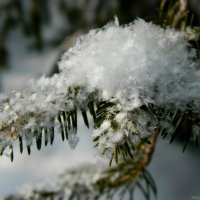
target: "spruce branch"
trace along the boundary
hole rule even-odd
[[[94,145],[100,155],[109,158],[111,168],[106,171],[99,173],[95,181],[93,176],[96,172],[90,175],[91,179],[86,187],[84,180],[80,183],[78,179],[71,184],[68,178],[55,190],[49,191],[34,189],[29,190],[35,199],[50,195],[57,198],[64,197],[66,188],[70,186],[71,192],[69,198],[73,199],[80,198],[80,193],[85,193],[86,198],[92,197],[97,199],[101,197],[100,193],[103,192],[107,198],[112,198],[116,191],[121,191],[123,195],[127,188],[130,192],[130,200],[135,187],[140,188],[147,200],[150,198],[150,191],[156,192],[155,185],[150,175],[144,170],[150,161],[155,145],[158,133],[173,142],[179,133],[184,137],[183,151],[192,139],[198,144],[200,125],[200,97],[199,92],[200,88],[199,81],[200,76],[199,61],[196,55],[196,51],[191,49],[184,32],[177,31],[166,26],[166,30],[160,27],[142,20],[137,20],[132,24],[121,27],[116,19],[114,24],[110,24],[99,30],[94,30],[79,38],[75,45],[63,55],[59,64],[60,73],[50,78],[43,77],[37,81],[33,81],[20,92],[14,92],[5,96],[1,96],[0,105],[0,149],[1,155],[9,148],[11,161],[13,160],[13,146],[18,139],[21,153],[25,146],[30,155],[34,139],[36,142],[35,146],[40,150],[42,146],[42,140],[46,145],[53,143],[55,135],[60,135],[63,141],[68,140],[71,147],[75,148],[78,141],[77,133],[78,113],[81,113],[85,125],[89,128],[91,124],[88,116],[91,115],[93,122],[93,139]],[[172,13],[168,13],[170,25],[174,18],[174,14],[177,7],[175,6]],[[66,173],[70,175],[78,173],[79,169]],[[88,170],[84,170],[79,175],[88,174]],[[143,187],[141,180],[147,184]]]
[[[2,155],[7,146],[10,150],[10,156],[13,161],[13,144],[15,140],[19,140],[19,147],[21,152],[23,152],[25,142],[28,153],[30,154],[33,140],[36,140],[36,146],[40,151],[42,144],[42,139],[44,136],[45,144],[53,143],[55,134],[60,133],[62,140],[68,139],[72,149],[76,146],[78,139],[76,135],[77,129],[77,113],[81,112],[85,125],[89,127],[88,113],[93,116],[94,126],[94,132],[93,134],[95,146],[102,155],[110,158],[110,165],[114,159],[117,164],[122,157],[125,161],[130,158],[133,159],[135,150],[140,143],[144,142],[149,143],[148,139],[156,128],[162,132],[163,137],[171,137],[170,141],[172,142],[178,133],[182,131],[183,127],[187,126],[189,134],[185,134],[185,142],[184,149],[189,141],[193,139],[198,145],[198,139],[199,121],[199,97],[198,93],[199,85],[198,81],[199,75],[199,62],[194,51],[188,51],[188,44],[184,35],[180,32],[168,28],[165,30],[157,26],[139,20],[134,23],[126,27],[120,27],[118,22],[102,29],[103,30],[92,31],[87,35],[81,36],[73,48],[71,48],[64,54],[59,63],[60,69],[60,73],[50,78],[43,77],[37,81],[33,81],[29,83],[28,87],[19,92],[15,92],[1,97],[0,148]],[[126,70],[121,69],[121,61],[113,65],[113,61],[118,61],[118,56],[121,52],[114,44],[121,43],[120,34],[127,34],[129,38],[128,42],[135,42],[140,41],[141,32],[145,32],[149,30],[149,35],[141,40],[139,44],[141,49],[138,56],[134,46],[125,46],[125,55],[121,58],[126,66]],[[136,56],[130,63],[137,61],[140,68],[132,69],[132,65],[127,65],[127,59]],[[147,49],[152,45],[152,41],[157,46],[152,54]],[[114,52],[110,54],[109,46],[107,49],[108,40]],[[126,48],[136,52],[131,57]],[[139,56],[148,60],[149,64],[145,61],[138,59]],[[83,72],[76,67],[82,64]],[[138,79],[137,73],[145,76]],[[140,33],[132,37],[132,32]],[[161,54],[163,57],[155,57],[156,54]],[[121,33],[113,35],[113,31],[117,32]],[[108,62],[101,63],[104,58]],[[159,36],[155,38],[152,32]],[[114,69],[116,70],[116,74],[112,75]],[[104,75],[99,77],[99,75],[96,71]],[[117,37],[112,40],[108,39],[111,37]],[[160,37],[160,44],[156,39]],[[98,42],[100,37],[103,42]],[[122,78],[120,82],[117,78],[116,77]],[[176,49],[175,53],[170,49]],[[164,77],[160,80],[160,74]],[[104,51],[100,50],[104,47]],[[102,59],[98,58],[102,55]],[[167,79],[171,76],[171,80]],[[92,58],[90,55],[92,51]]]
[[[158,133],[157,129],[150,139],[151,145],[147,144],[142,144],[138,146],[137,153],[137,157],[134,161],[130,159],[125,162],[123,161],[119,164],[108,169],[105,169],[105,166],[101,165],[95,166],[97,165],[87,165],[73,169],[67,171],[60,176],[59,175],[52,184],[50,180],[45,181],[41,183],[37,183],[32,186],[26,187],[15,194],[9,196],[4,199],[7,200],[24,200],[29,199],[36,200],[40,200],[49,198],[54,199],[62,198],[71,200],[90,199],[113,199],[117,196],[123,199],[128,195],[130,200],[132,200],[134,196],[134,190],[138,187],[145,197],[148,200],[150,199],[152,192],[155,196],[157,194],[156,187],[153,179],[149,173],[145,168],[148,164],[150,160],[154,150],[156,140]]]
[[[174,27],[178,27],[177,26],[183,18],[187,15],[187,10],[186,12],[187,6],[187,0],[179,0],[179,8],[175,15],[174,16],[173,22],[172,26]],[[187,26],[182,24],[183,27],[185,27]]]

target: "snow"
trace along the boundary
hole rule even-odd
[[[24,199],[22,198],[30,199],[32,198],[37,199],[41,199],[43,196],[43,194],[49,194],[49,197],[56,199],[70,199],[73,195],[80,197],[81,195],[81,199],[87,198],[94,199],[94,197],[99,195],[99,192],[97,188],[95,188],[95,182],[102,179],[102,170],[105,170],[105,166],[101,163],[97,165],[90,163],[91,164],[87,164],[77,167],[73,168],[75,169],[68,170],[57,176],[48,178],[45,180],[40,182],[36,182],[35,184],[26,185],[19,190],[18,191],[14,196],[11,196],[15,199]]]
[[[101,135],[103,132],[111,127],[111,125],[110,121],[105,121],[101,124],[100,128],[94,130],[93,133],[93,137],[97,137]]]
[[[188,43],[183,33],[172,29],[164,29],[151,23],[139,19],[128,25],[124,26],[120,26],[116,17],[115,22],[108,24],[100,29],[92,30],[87,34],[79,37],[75,45],[64,53],[59,63],[60,73],[48,78],[44,76],[37,80],[32,80],[20,91],[14,91],[6,95],[1,95],[0,116],[0,126],[1,134],[0,139],[4,137],[8,134],[9,130],[13,130],[11,134],[15,134],[28,127],[28,128],[46,125],[48,127],[54,127],[54,122],[56,117],[60,111],[71,111],[77,106],[83,109],[87,103],[88,96],[98,90],[98,99],[103,100],[108,100],[112,99],[120,104],[120,114],[116,119],[119,123],[123,122],[121,126],[121,131],[126,125],[127,134],[132,128],[136,131],[143,132],[145,137],[148,133],[146,130],[149,117],[143,113],[138,116],[132,116],[139,124],[126,124],[128,121],[124,119],[128,111],[141,108],[139,107],[151,103],[158,106],[172,105],[182,110],[187,109],[186,104],[194,100],[199,108],[200,91],[200,77],[199,62],[196,58],[196,52]],[[79,139],[73,133],[70,136],[72,142],[71,146],[74,148]],[[109,136],[112,142],[119,142],[119,138],[124,138],[117,133],[116,137]],[[77,95],[75,89],[77,86],[81,87]],[[96,130],[95,135],[101,134],[101,130]],[[105,130],[105,122],[100,129]],[[69,87],[71,87],[71,93],[67,92]],[[115,133],[111,128],[110,133]]]
[[[196,70],[198,64],[191,59],[195,57],[195,51],[188,51],[189,46],[182,32],[169,29],[165,30],[157,26],[139,19],[132,24],[123,27],[118,25],[118,21],[114,24],[109,24],[102,29],[89,31],[89,34],[83,36],[77,41],[76,45],[67,51],[63,56],[60,63],[60,69],[68,78],[69,84],[87,85],[88,89],[92,91],[97,88],[98,90],[103,91],[104,98],[109,98],[120,94],[122,98],[120,101],[130,99],[135,101],[131,101],[128,109],[132,109],[146,103],[152,102],[160,104],[173,103],[177,101],[188,101],[194,99],[199,99],[200,95],[197,91],[200,86],[199,82],[200,72]],[[123,104],[127,105],[127,101]]]

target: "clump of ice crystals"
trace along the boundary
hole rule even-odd
[[[86,35],[80,37],[75,46],[64,54],[59,65],[61,70],[68,78],[69,84],[87,85],[89,91],[96,89],[103,91],[103,97],[106,98],[117,96],[121,102],[130,109],[134,109],[144,103],[152,102],[156,104],[178,103],[200,98],[200,70],[196,70],[198,64],[191,59],[195,57],[195,50],[188,50],[189,46],[184,37],[184,33],[169,29],[165,30],[151,23],[147,23],[140,19],[126,26],[119,26],[116,24],[109,24],[102,29],[92,30]]]
[[[121,104],[122,110],[122,115],[117,116],[116,121],[122,119],[126,112],[138,108],[142,105],[152,103],[159,106],[160,105],[172,104],[183,110],[186,102],[200,100],[200,75],[199,62],[195,57],[196,52],[189,45],[182,32],[177,31],[170,29],[165,30],[158,26],[139,19],[128,25],[121,26],[116,22],[107,25],[101,29],[92,30],[87,34],[79,37],[75,45],[66,52],[62,57],[59,63],[60,73],[50,78],[42,77],[38,80],[33,80],[29,82],[25,88],[18,92],[15,91],[10,94],[4,95],[0,95],[0,120],[1,140],[7,134],[15,134],[18,130],[22,129],[30,128],[36,124],[40,126],[52,126],[52,121],[60,111],[71,111],[76,101],[77,106],[84,107],[88,95],[95,91],[100,91],[98,99],[105,100],[114,99]],[[65,97],[68,86],[74,87],[79,86],[85,87],[84,91],[69,98]],[[121,136],[118,134],[111,141],[116,141],[120,140]],[[102,130],[97,130],[95,134],[99,135]]]

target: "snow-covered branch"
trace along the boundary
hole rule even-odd
[[[189,44],[185,37],[184,33],[171,29],[164,29],[151,23],[139,19],[128,25],[124,26],[120,26],[116,18],[115,23],[111,23],[100,29],[92,30],[87,34],[79,37],[75,45],[66,52],[62,57],[59,63],[60,73],[50,78],[42,77],[38,80],[32,80],[20,91],[15,91],[9,94],[1,94],[0,99],[0,146],[2,152],[8,146],[12,149],[13,141],[19,138],[21,142],[26,139],[26,146],[30,148],[34,136],[38,143],[38,147],[41,148],[41,135],[45,134],[46,141],[51,140],[52,134],[60,132],[65,134],[67,138],[72,138],[73,148],[78,140],[76,136],[77,110],[81,111],[86,125],[88,126],[87,110],[90,110],[94,118],[94,138],[108,150],[116,151],[116,145],[124,145],[129,138],[132,144],[138,144],[138,139],[146,139],[156,128],[160,127],[166,129],[176,129],[180,124],[179,120],[181,116],[190,113],[192,124],[192,133],[195,129],[199,134],[200,126],[199,122],[200,110],[200,67],[199,60],[196,59],[196,51]],[[93,106],[89,106],[92,102]]]

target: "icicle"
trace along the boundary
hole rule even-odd
[[[68,142],[71,148],[74,149],[77,145],[80,139],[79,140],[79,136],[78,138],[76,134],[73,130],[70,130],[69,133],[69,137]]]

